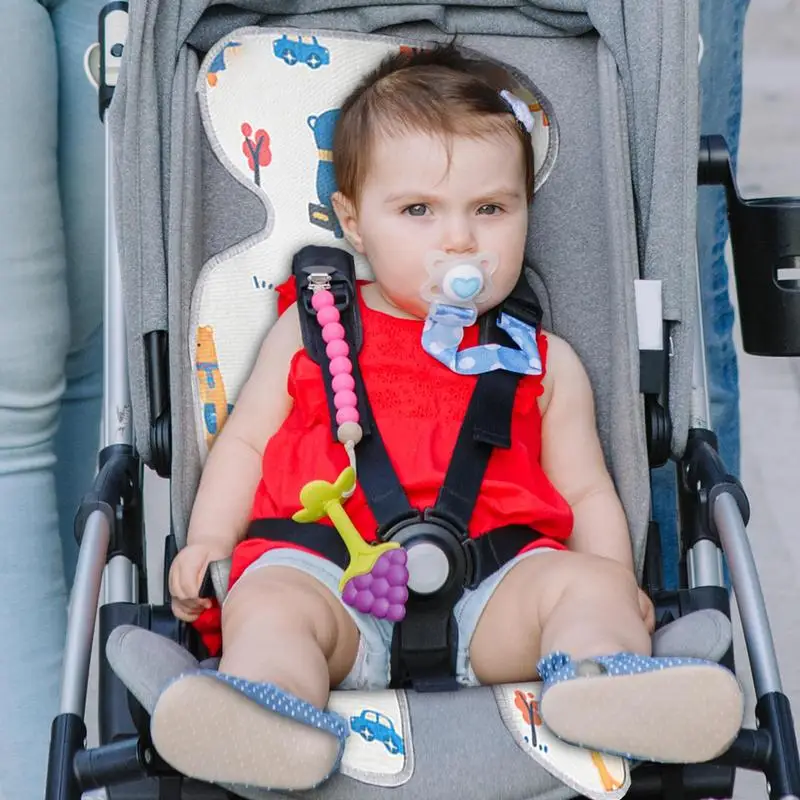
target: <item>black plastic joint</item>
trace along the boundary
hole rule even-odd
[[[152,767],[156,759],[154,750],[143,743],[137,736],[78,752],[74,760],[74,771],[82,791],[104,788],[114,784],[134,781],[148,776],[153,773]]]
[[[765,730],[742,729],[727,751],[715,759],[713,763],[762,772],[767,770],[772,751],[772,739],[770,733]]]
[[[765,776],[769,785],[769,795],[772,800],[788,797],[800,797],[800,761],[792,714],[789,700],[783,693],[773,692],[763,696],[757,701],[755,712],[760,728],[769,732],[771,739],[771,748],[765,772]]]
[[[52,723],[45,800],[80,800],[82,792],[73,767],[75,756],[82,748],[86,735],[86,728],[82,718],[74,714],[59,714]]]
[[[143,337],[146,359],[149,403],[150,429],[149,434],[151,455],[150,464],[160,477],[170,478],[172,444],[169,387],[169,363],[168,332],[163,330],[155,330],[147,333]]]
[[[116,510],[120,503],[127,504],[133,501],[133,495],[138,484],[138,461],[132,446],[120,444],[104,448],[99,455],[99,470],[94,480],[92,488],[83,498],[76,514],[74,531],[76,539],[80,545],[88,517],[95,511],[101,511],[107,518],[113,532],[116,524]]]
[[[718,534],[712,513],[715,501],[721,494],[726,493],[732,496],[738,507],[745,525],[749,522],[750,514],[749,501],[741,484],[736,477],[728,473],[717,449],[717,437],[712,431],[700,428],[690,430],[684,459],[685,467],[684,479],[688,490],[695,495],[700,511],[701,529],[695,538],[700,539],[707,538],[719,543]]]
[[[666,410],[659,402],[655,395],[645,395],[645,420],[649,465],[654,468],[664,465],[669,459],[671,451],[672,433],[671,420]]]
[[[719,134],[700,136],[700,143],[698,161],[698,185],[721,185],[729,189],[733,184],[733,179],[731,171],[729,150],[725,138]]]
[[[159,417],[151,422],[150,433],[151,465],[158,475],[163,478],[171,478],[171,456],[172,452],[171,425],[171,415],[168,409]]]
[[[132,445],[118,444],[105,447],[99,455],[99,469],[91,489],[83,498],[76,514],[74,531],[77,541],[81,544],[88,520],[91,514],[98,511],[104,515],[108,523],[110,536],[106,553],[107,563],[117,556],[124,556],[139,569],[139,587],[142,597],[146,597],[146,568],[142,514],[141,485],[141,463]]]

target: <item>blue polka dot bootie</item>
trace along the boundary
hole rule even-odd
[[[743,717],[743,694],[736,678],[728,669],[712,662],[689,658],[656,658],[627,653],[575,661],[563,652],[554,652],[540,660],[537,669],[544,684],[540,708],[543,721],[556,736],[568,743],[634,760],[667,763],[696,763],[711,760],[725,751],[739,732]]]
[[[157,752],[169,764],[184,775],[200,780],[234,787],[239,785],[288,790],[310,789],[321,783],[338,769],[349,730],[347,722],[337,715],[320,709],[271,684],[253,682],[211,670],[199,669],[182,675],[170,683],[158,697],[151,719],[151,736]]]

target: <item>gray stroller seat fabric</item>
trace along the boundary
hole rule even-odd
[[[535,83],[554,110],[558,131],[558,157],[535,201],[527,256],[537,275],[549,313],[544,325],[571,342],[585,363],[595,390],[598,424],[606,456],[628,516],[637,567],[641,568],[650,502],[642,402],[638,390],[638,362],[633,282],[638,276],[625,129],[625,109],[619,104],[621,88],[611,58],[603,43],[594,38],[557,42],[507,38],[502,41],[464,37],[464,44],[485,53],[502,46],[504,61],[522,74],[535,76]],[[204,176],[202,201],[185,190],[182,195],[181,224],[174,227],[176,258],[174,266],[175,301],[169,339],[174,352],[173,379],[173,438],[183,444],[173,454],[173,519],[179,543],[183,542],[191,503],[199,478],[202,457],[197,433],[197,387],[194,371],[187,368],[186,354],[193,352],[193,340],[199,323],[196,308],[198,276],[188,274],[192,261],[178,257],[178,248],[195,250],[199,245],[181,244],[193,229],[201,239],[221,227],[210,211],[235,203],[237,208],[248,208],[233,186],[241,189],[241,176],[222,175],[215,144],[197,145],[190,160],[200,158]],[[224,216],[228,246],[222,253],[210,250],[212,242],[205,238],[203,276],[212,274],[208,265],[225,263],[263,234],[244,227],[255,215],[246,211],[238,221]],[[185,141],[197,124],[195,110],[182,127]],[[263,206],[263,201],[250,194],[248,202]],[[586,252],[592,252],[592,269],[586,263]],[[569,187],[582,186],[576,195]],[[208,138],[198,133],[200,143]],[[193,210],[202,215],[195,221]]]
[[[450,693],[425,694],[403,693],[413,737],[407,737],[407,746],[414,749],[408,781],[392,788],[392,797],[436,799],[456,797],[483,800],[487,797],[500,797],[515,800],[541,799],[554,800],[572,796],[574,792],[525,756],[505,728],[494,690],[490,686]],[[112,668],[147,712],[152,713],[160,693],[175,678],[198,667],[198,661],[176,642],[135,626],[120,626],[110,633],[105,652]],[[719,660],[731,645],[730,622],[720,611],[706,610],[692,613],[665,626],[653,637],[653,653],[660,656],[684,656]],[[365,784],[353,776],[337,774],[317,790],[303,792],[301,796],[339,799],[385,797],[386,786]],[[290,795],[260,789],[230,786],[238,795],[256,800]],[[204,662],[203,666],[213,668],[214,662]]]

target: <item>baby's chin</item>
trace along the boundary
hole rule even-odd
[[[387,296],[387,302],[404,315],[416,319],[424,320],[428,312],[428,304],[420,298],[420,299],[401,297]]]

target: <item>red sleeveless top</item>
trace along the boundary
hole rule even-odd
[[[357,292],[363,328],[363,345],[358,359],[375,420],[395,471],[412,507],[421,510],[435,505],[477,377],[456,374],[421,349],[422,321],[398,318],[370,309]],[[572,509],[551,484],[540,465],[541,417],[537,400],[542,392],[542,376],[524,376],[518,384],[512,416],[511,448],[493,450],[468,530],[472,538],[509,524],[530,526],[543,536],[530,546],[563,549],[573,527]],[[335,480],[349,462],[343,446],[333,441],[322,369],[301,349],[291,361],[287,388],[294,405],[284,423],[266,446],[262,463],[262,473],[253,504],[252,519],[289,518],[300,509],[299,494],[304,484],[315,479]],[[247,567],[269,549],[294,545],[255,539],[242,541],[233,552],[231,586]],[[365,540],[374,541],[377,524],[360,486],[344,507]],[[478,345],[478,325],[466,329],[462,348]],[[537,338],[544,372],[546,368],[547,339],[541,332]]]

